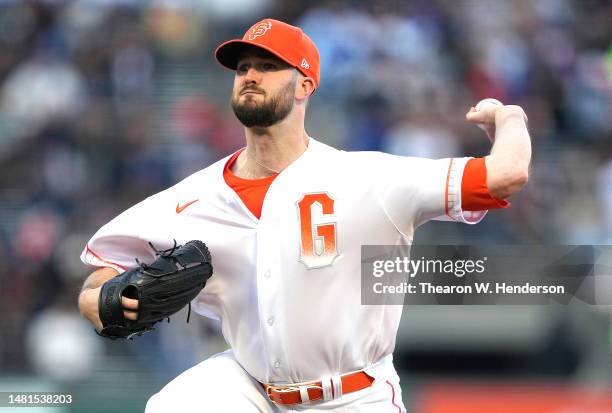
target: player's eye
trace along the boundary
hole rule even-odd
[[[263,70],[266,71],[271,71],[276,69],[276,65],[272,63],[264,63],[262,66]]]
[[[248,70],[249,66],[246,64],[239,64],[237,68],[237,73],[241,74],[245,74]]]

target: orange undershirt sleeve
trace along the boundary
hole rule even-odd
[[[461,197],[462,209],[465,211],[477,211],[506,208],[511,204],[505,200],[493,198],[490,194],[487,185],[487,172],[484,158],[475,158],[469,160],[466,164],[464,169],[462,181]]]

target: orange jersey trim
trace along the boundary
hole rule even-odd
[[[490,193],[487,186],[487,172],[484,158],[473,158],[466,163],[463,174],[461,192],[461,196],[462,210],[467,211],[477,211],[506,208],[511,204],[505,200],[493,198]]]
[[[108,264],[111,266],[114,266],[119,268],[123,270],[123,271],[127,271],[127,268],[123,266],[113,262],[106,260],[102,258],[92,250],[91,249],[87,242],[86,247],[86,251],[100,261],[100,262]]]
[[[240,198],[244,204],[254,216],[260,219],[264,199],[269,187],[278,174],[268,177],[260,179],[244,179],[237,176],[230,169],[240,154],[245,149],[242,149],[237,152],[229,159],[224,168],[223,175],[225,181],[236,193]]]
[[[453,158],[450,159],[450,160],[448,169],[447,174],[445,186],[445,213],[449,218],[454,219],[450,216],[449,212],[448,203],[448,190],[449,186],[450,174],[453,162]]]

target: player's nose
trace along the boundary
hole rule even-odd
[[[254,67],[250,67],[247,71],[245,75],[245,82],[250,83],[259,83],[261,79],[261,73]]]

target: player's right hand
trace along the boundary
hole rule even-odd
[[[479,126],[484,130],[491,142],[494,142],[496,125],[495,121],[496,115],[499,110],[503,108],[503,106],[487,105],[480,110],[478,110],[474,107],[471,107],[469,111],[466,114],[466,120]]]

